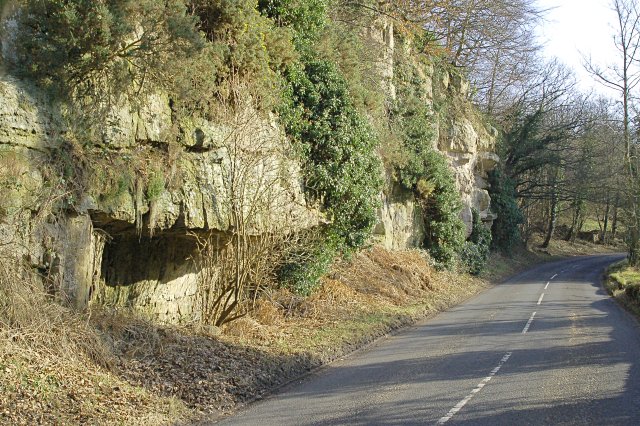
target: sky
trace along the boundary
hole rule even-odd
[[[578,78],[581,89],[587,92],[596,91],[608,96],[614,96],[614,94],[601,86],[584,70],[582,55],[590,56],[595,63],[603,66],[616,62],[616,52],[613,42],[615,15],[610,8],[610,0],[538,0],[537,4],[543,9],[550,9],[546,15],[546,19],[540,30],[541,41],[545,43],[545,51],[547,56],[551,57],[555,56],[574,70]]]

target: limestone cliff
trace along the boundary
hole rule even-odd
[[[2,243],[18,250],[22,257],[49,279],[58,281],[64,299],[81,308],[95,300],[110,304],[133,306],[160,320],[175,322],[195,317],[198,270],[193,261],[197,253],[193,232],[215,231],[223,234],[237,224],[231,214],[234,203],[245,210],[259,203],[258,214],[243,213],[243,225],[248,232],[259,234],[283,227],[297,229],[311,226],[318,222],[318,214],[306,205],[298,165],[289,155],[288,142],[272,118],[263,118],[249,107],[219,124],[199,120],[179,123],[180,135],[170,143],[173,124],[168,100],[158,96],[151,96],[140,110],[124,105],[112,110],[99,144],[83,147],[80,155],[69,157],[70,148],[61,146],[71,133],[47,99],[25,83],[7,76],[0,76],[0,196],[0,235]],[[76,188],[56,176],[69,174]],[[247,208],[247,199],[255,204]],[[53,168],[64,168],[59,174]]]
[[[469,82],[454,71],[438,70],[431,64],[419,64],[420,71],[426,96],[425,102],[433,105],[438,101],[445,106],[446,114],[434,114],[435,122],[434,126],[433,147],[445,155],[448,159],[455,176],[463,205],[461,215],[467,229],[467,235],[471,234],[472,222],[472,209],[476,209],[485,224],[490,226],[495,217],[490,207],[490,199],[488,191],[487,173],[494,169],[499,160],[495,150],[497,131],[486,123],[469,99]],[[424,218],[416,200],[411,191],[404,189],[387,175],[387,189],[382,195],[382,204],[378,214],[380,221],[374,231],[377,238],[387,249],[419,248],[424,238]],[[396,97],[396,89],[393,84],[394,66],[394,52],[398,49],[410,49],[407,45],[398,44],[394,39],[393,24],[387,19],[379,19],[372,27],[367,35],[380,54],[380,62],[381,88],[391,100]]]
[[[168,98],[156,93],[140,101],[141,108],[123,104],[111,109],[93,144],[82,145],[79,129],[71,128],[47,98],[25,82],[0,74],[0,245],[10,248],[51,282],[56,282],[62,298],[82,309],[93,302],[133,307],[158,320],[171,322],[190,321],[198,316],[197,285],[200,272],[193,261],[198,252],[194,234],[212,231],[224,236],[235,224],[230,206],[248,198],[261,205],[260,213],[247,218],[246,229],[256,235],[282,227],[302,229],[316,225],[321,218],[305,201],[299,165],[289,154],[291,148],[274,116],[259,114],[249,106],[215,123],[199,119],[175,120]],[[454,73],[436,73],[433,66],[423,69],[432,104],[435,88],[452,108],[438,119],[433,145],[449,158],[464,205],[462,216],[470,232],[472,207],[478,210],[485,221],[492,221],[486,178],[499,159],[493,152],[497,133],[484,124],[467,98],[468,84]],[[424,239],[423,215],[412,193],[399,187],[388,175],[374,234],[385,247],[395,249],[419,247]],[[392,24],[384,23],[369,34],[381,47],[381,86],[390,98],[395,97],[393,51],[395,47]]]

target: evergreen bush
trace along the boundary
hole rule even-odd
[[[500,170],[496,169],[489,173],[489,181],[490,187],[489,192],[491,199],[491,208],[493,212],[497,214],[497,219],[493,221],[492,230],[492,248],[508,252],[516,245],[522,243],[519,226],[524,220],[522,213],[518,206],[516,199],[515,187],[513,181]]]
[[[464,244],[460,254],[461,261],[466,267],[469,273],[473,275],[478,275],[484,270],[489,256],[492,238],[491,230],[484,226],[481,221],[477,209],[472,209],[473,224],[472,225],[472,232],[468,240]]]
[[[11,60],[14,70],[34,80],[60,98],[67,99],[86,100],[85,105],[110,104],[126,93],[138,94],[149,87],[155,89],[166,87],[171,84],[172,75],[182,61],[203,47],[203,42],[196,28],[196,19],[188,13],[184,0],[169,0],[161,2],[153,0],[125,0],[117,1],[97,0],[21,0],[15,18],[18,24],[15,36],[15,55]]]
[[[391,117],[393,128],[400,138],[402,155],[395,165],[398,180],[401,185],[413,191],[423,210],[426,234],[424,245],[439,266],[450,268],[455,265],[458,253],[462,250],[465,238],[464,225],[460,217],[462,204],[451,169],[445,157],[433,148],[433,141],[435,133],[436,117],[427,100],[427,95],[424,91],[427,85],[416,64],[405,62],[398,70],[396,77],[397,99],[392,108]]]
[[[376,152],[377,140],[366,120],[353,106],[346,83],[335,65],[324,60],[311,60],[303,66],[290,67],[286,76],[289,82],[288,103],[281,108],[280,115],[286,131],[297,147],[302,159],[306,191],[309,198],[319,203],[330,220],[324,239],[326,247],[310,250],[324,258],[325,253],[349,252],[364,246],[376,221],[376,209],[382,182],[382,172]],[[299,271],[294,264],[285,269],[287,277],[282,277],[285,282],[295,281],[294,276],[306,281],[293,287],[312,288],[320,274]],[[329,262],[314,260],[323,269]],[[299,268],[308,271],[309,265],[299,264]]]

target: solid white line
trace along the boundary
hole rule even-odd
[[[558,274],[554,274],[550,279],[552,280],[556,277],[557,277]]]
[[[545,294],[546,293],[542,293],[539,299],[538,300],[537,305],[540,305],[542,301]]]
[[[446,415],[442,417],[438,420],[437,424],[444,424],[447,422],[471,400],[473,396],[479,392],[485,386],[507,361],[513,353],[509,352],[504,355],[499,364],[491,371],[489,375],[482,380],[470,393],[453,407]]]
[[[551,282],[547,282],[544,288],[546,290],[548,287],[550,283]]]
[[[522,334],[526,334],[536,314],[536,312],[533,312],[530,318],[525,326],[522,331]]]

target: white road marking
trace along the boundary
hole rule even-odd
[[[538,300],[537,305],[540,305],[542,301],[545,294],[546,293],[542,293],[539,299]]]
[[[497,366],[491,371],[489,375],[482,380],[466,397],[459,402],[444,416],[439,419],[437,423],[438,425],[443,424],[447,422],[471,400],[471,398],[481,390],[497,373],[510,357],[512,354],[512,352],[507,352],[502,358]]]
[[[526,334],[536,314],[536,312],[533,312],[530,318],[526,324],[522,331],[522,334]]]
[[[553,280],[556,276],[557,278],[558,274],[554,274],[550,279]]]
[[[548,287],[550,283],[551,282],[547,282],[544,288],[546,290]]]

